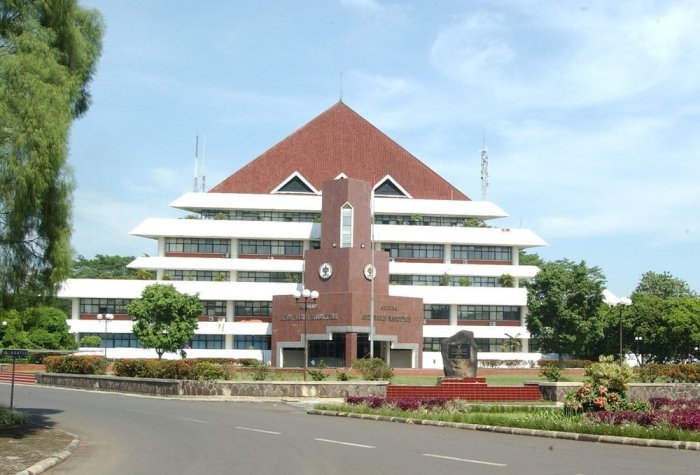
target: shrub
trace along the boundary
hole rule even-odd
[[[556,361],[545,361],[540,366],[540,376],[541,376],[547,379],[547,381],[553,382],[564,381],[566,378],[563,377],[560,364]]]
[[[635,368],[634,372],[637,377],[643,382],[648,382],[652,383],[654,382],[663,375],[663,365],[655,363],[649,363],[643,366]]]
[[[257,359],[253,358],[241,358],[235,360],[235,364],[245,367],[254,367],[261,363],[261,361]]]
[[[206,361],[200,361],[196,363],[194,370],[196,379],[201,380],[217,380],[226,379],[226,373],[222,365]]]
[[[195,367],[197,363],[195,360],[178,359],[180,360],[162,360],[158,363],[161,370],[160,377],[165,379],[188,380],[196,379]]]
[[[565,400],[564,406],[566,412],[581,413],[600,411],[616,411],[626,408],[627,404],[622,394],[610,390],[605,386],[596,384],[592,382],[587,382],[576,390],[568,393]]]
[[[47,372],[52,373],[78,374],[93,375],[98,375],[105,374],[109,361],[102,356],[86,356],[66,355],[64,356],[48,356],[44,358],[44,362]]]
[[[254,360],[257,362],[252,367],[251,375],[254,381],[262,381],[267,379],[270,370],[269,367],[259,360]]]
[[[372,381],[381,380],[390,380],[394,377],[393,369],[389,366],[380,358],[373,358],[371,359],[360,359],[353,362],[352,367],[360,372],[364,380]]]
[[[0,426],[7,425],[18,425],[28,423],[27,415],[19,411],[11,410],[7,407],[3,405],[0,405]]]
[[[100,346],[102,342],[102,340],[99,336],[95,335],[88,335],[90,336],[85,336],[80,339],[80,346],[88,348],[96,348]]]
[[[326,366],[325,362],[321,360],[319,364],[318,369],[314,369],[308,370],[308,373],[314,381],[322,381],[326,379],[327,375],[326,375],[323,370],[327,367]]]
[[[632,369],[625,364],[614,363],[614,358],[611,356],[600,356],[598,363],[594,363],[584,369],[584,375],[589,378],[593,385],[606,387],[609,391],[619,393],[625,395],[630,381],[633,375]]]
[[[113,364],[112,370],[115,376],[124,377],[155,377],[153,370],[154,365],[149,365],[148,360],[140,359],[117,359]]]
[[[347,381],[351,378],[350,377],[345,371],[338,371],[336,374],[336,379],[339,381]]]

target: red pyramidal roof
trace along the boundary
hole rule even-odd
[[[374,186],[388,175],[413,198],[469,200],[469,198],[346,105],[340,101],[214,187],[209,191],[215,193],[243,193],[268,194],[277,188],[296,171],[319,191],[323,182],[334,179],[343,172],[347,177],[368,181]]]

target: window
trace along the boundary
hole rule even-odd
[[[127,347],[128,348],[142,348],[137,338],[133,334],[129,333],[78,333],[79,340],[86,336],[99,336],[102,342],[100,347],[115,348]]]
[[[476,260],[495,261],[512,262],[512,247],[490,246],[476,246],[454,245],[452,247],[451,258],[459,260]]]
[[[450,309],[450,305],[445,305],[426,304],[424,307],[424,320],[449,320]]]
[[[353,207],[346,203],[341,210],[341,228],[340,247],[343,248],[348,247],[352,247],[353,241]]]
[[[508,339],[496,338],[489,339],[483,338],[475,338],[475,342],[480,352],[502,352],[507,351],[507,347],[506,342],[508,342]]]
[[[405,193],[402,191],[400,189],[391,179],[387,178],[386,180],[376,187],[375,191],[375,195],[401,197],[406,197]]]
[[[190,348],[195,349],[224,349],[224,343],[225,339],[223,335],[209,335],[204,334],[200,335],[194,335],[190,342]]]
[[[222,317],[226,317],[226,302],[221,300],[212,301],[206,300],[201,302],[203,310],[203,315],[209,316]]]
[[[389,283],[395,285],[399,285],[436,286],[440,285],[440,276],[434,275],[412,275],[394,274],[390,274]]]
[[[436,352],[441,352],[441,342],[446,339],[444,338],[427,337],[423,339],[423,351]]]
[[[264,272],[242,271],[238,271],[238,282],[266,282],[285,283],[301,282],[301,273],[277,272]]]
[[[170,277],[170,280],[179,281],[226,281],[230,280],[230,273],[227,271],[212,271],[190,270],[171,270],[163,272]]]
[[[244,239],[239,241],[239,255],[262,255],[299,256],[303,255],[303,241],[265,240],[246,240]]]
[[[235,301],[234,304],[235,312],[235,316],[271,316],[271,306],[272,302],[268,301]]]
[[[271,335],[234,335],[234,349],[244,349],[267,350],[271,349]]]
[[[82,314],[92,314],[105,313],[120,314],[124,315],[128,314],[127,310],[127,306],[131,303],[131,299],[109,299],[88,298],[84,299],[80,299],[79,308],[80,308],[79,312]]]
[[[413,220],[411,215],[394,215],[374,214],[374,224],[401,225],[414,225],[433,226],[456,227],[461,225],[464,221],[464,217],[446,216],[437,216],[423,215],[420,223]]]
[[[382,243],[381,247],[383,251],[389,252],[391,258],[424,259],[438,259],[442,260],[443,256],[443,246],[436,244],[397,243]]]
[[[315,193],[299,176],[294,176],[277,190],[278,193]]]
[[[167,253],[222,254],[230,254],[230,241],[227,239],[209,239],[187,238],[166,238],[165,247],[165,252]]]
[[[470,305],[458,305],[458,320],[470,320],[475,321],[479,320],[490,321],[515,321],[519,322],[521,318],[521,308],[517,306],[492,306]]]

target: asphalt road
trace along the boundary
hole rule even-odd
[[[307,415],[304,406],[284,403],[188,401],[145,398],[125,395],[46,388],[38,386],[15,387],[15,406],[28,411],[43,422],[78,435],[81,440],[80,448],[66,461],[50,470],[50,474],[92,475],[109,474],[381,474],[510,474],[529,475],[670,474],[697,474],[700,466],[700,452],[638,447],[487,433],[455,429]],[[0,385],[0,401],[9,401],[9,385]]]

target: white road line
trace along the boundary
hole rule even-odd
[[[191,422],[201,423],[203,424],[207,424],[210,422],[208,421],[195,419],[185,418],[183,420]]]
[[[468,459],[459,458],[455,457],[438,455],[434,454],[422,454],[423,456],[430,457],[445,459],[450,460],[471,463],[486,465],[502,467],[507,467],[507,464],[483,461]]]
[[[280,432],[279,432],[264,430],[252,428],[244,427],[237,426],[236,429],[237,429],[256,432],[270,434],[276,435],[280,435],[282,433]]]
[[[365,445],[360,444],[345,442],[326,439],[317,438],[313,440],[315,440],[320,442],[324,442],[338,444],[342,445],[358,447],[363,448],[370,448],[372,449],[377,447],[373,446]]]

